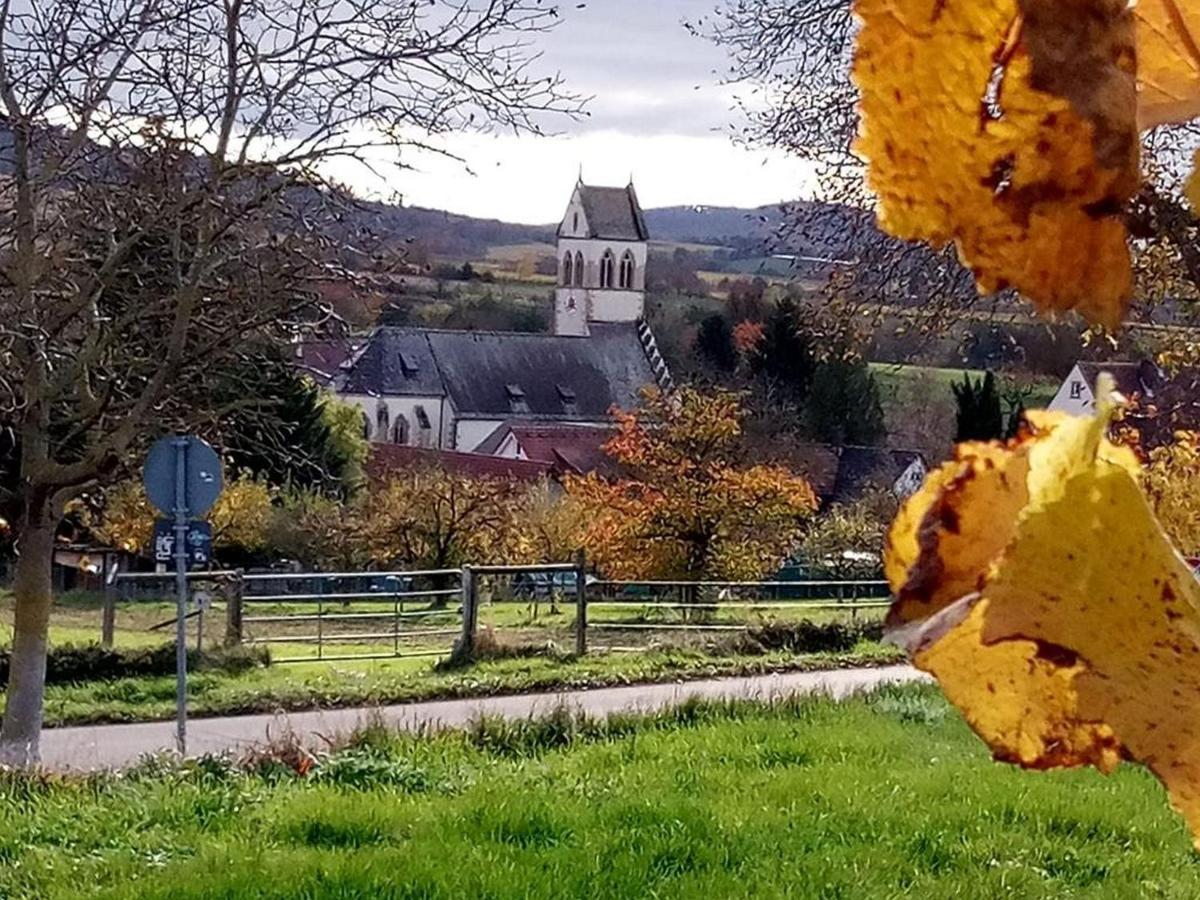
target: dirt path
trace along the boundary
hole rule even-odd
[[[189,755],[239,751],[290,730],[311,744],[322,744],[322,737],[349,733],[362,724],[378,721],[399,729],[460,727],[483,715],[521,718],[542,715],[563,704],[596,715],[635,710],[651,711],[674,705],[692,697],[766,699],[785,695],[823,692],[842,697],[883,684],[912,681],[925,677],[908,666],[803,672],[701,681],[419,703],[412,704],[271,715],[256,715],[194,720],[189,723]],[[44,730],[40,741],[45,767],[56,770],[89,770],[129,766],[144,755],[175,747],[173,721],[138,724],[71,727]]]

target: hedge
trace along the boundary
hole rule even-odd
[[[53,647],[48,654],[46,684],[59,684],[120,679],[130,677],[174,675],[176,665],[175,644],[168,644],[147,648],[106,648],[94,643],[81,645],[69,644]],[[214,670],[234,674],[271,663],[267,648],[235,648],[221,651],[188,651],[189,670]],[[1,648],[0,653],[0,685],[7,686],[10,670],[11,648]]]

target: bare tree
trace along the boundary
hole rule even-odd
[[[55,533],[68,501],[127,466],[135,450],[167,427],[193,426],[217,415],[207,390],[211,377],[251,342],[290,337],[320,319],[309,285],[325,264],[325,225],[343,214],[347,196],[326,181],[330,164],[408,165],[412,153],[439,151],[436,136],[456,128],[538,129],[542,114],[575,113],[580,107],[555,75],[538,76],[531,39],[555,23],[559,11],[536,0],[85,0],[0,0],[0,412],[11,431],[17,476],[8,496],[17,545],[13,658],[0,739],[0,763],[21,764],[37,761],[51,597],[50,573]]]
[[[741,105],[745,123],[741,139],[781,149],[816,163],[823,199],[859,212],[841,216],[847,243],[858,248],[857,264],[832,278],[829,295],[861,312],[877,311],[861,320],[879,325],[884,314],[907,305],[912,326],[930,334],[943,333],[966,310],[974,317],[1014,310],[1011,295],[975,298],[970,276],[958,263],[952,250],[934,254],[927,246],[894,240],[874,228],[874,200],[865,187],[863,165],[850,148],[857,128],[857,93],[850,76],[854,29],[850,0],[722,0],[713,17],[691,24],[692,29],[728,50],[731,61],[726,80],[748,88]],[[1151,131],[1142,143],[1148,170],[1145,188],[1129,212],[1140,298],[1136,316],[1144,321],[1161,312],[1163,301],[1195,300],[1200,292],[1200,258],[1196,253],[1197,223],[1180,194],[1180,180],[1199,134],[1195,126],[1174,126]],[[803,247],[828,230],[828,210],[798,202],[789,209],[778,241]],[[1190,309],[1168,302],[1174,321],[1190,318]]]

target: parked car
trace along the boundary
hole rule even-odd
[[[517,574],[512,581],[512,598],[527,600],[547,598],[553,593],[564,595],[573,595],[577,587],[577,573],[573,571],[562,571],[558,572],[530,572]],[[585,585],[594,584],[597,579],[591,575],[585,575]]]

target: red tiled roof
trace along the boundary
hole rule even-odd
[[[528,459],[554,465],[560,471],[567,471],[577,474],[586,474],[595,471],[608,472],[616,468],[613,459],[604,452],[603,445],[613,437],[614,432],[611,428],[570,425],[541,425],[513,424],[510,428]]]
[[[346,338],[304,342],[296,345],[296,363],[301,370],[323,382],[329,382],[338,373],[340,368],[358,349],[362,342]]]
[[[544,462],[512,459],[471,453],[419,448],[393,444],[372,444],[367,465],[368,475],[374,479],[384,478],[389,474],[407,469],[423,467],[440,468],[452,473],[474,477],[526,481],[535,481],[552,475],[553,465]]]

